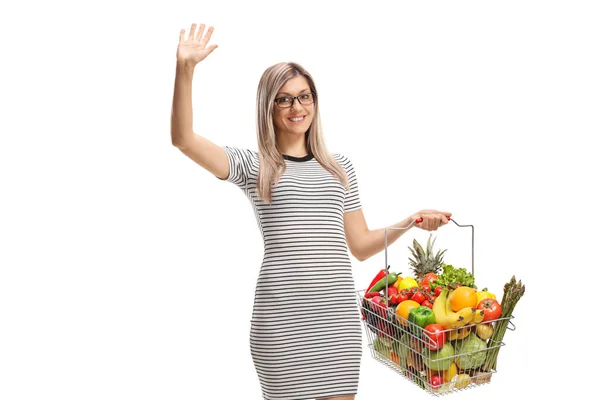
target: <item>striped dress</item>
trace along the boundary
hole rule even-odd
[[[318,163],[311,154],[301,158],[284,155],[286,170],[277,186],[272,189],[272,205],[265,204],[257,195],[256,188],[259,160],[257,151],[224,146],[229,162],[230,173],[227,179],[242,189],[252,205],[264,242],[264,256],[256,285],[250,333],[250,351],[261,386],[264,399],[308,400],[317,398],[357,394],[362,348],[360,312],[356,300],[355,288],[344,230],[344,213],[361,208],[355,171],[349,159],[338,153],[331,154],[347,173],[351,190],[347,192],[341,183]]]

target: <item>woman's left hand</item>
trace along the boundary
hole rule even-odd
[[[422,222],[418,223],[415,223],[416,226],[422,229],[430,231],[435,231],[441,226],[447,224],[452,214],[453,213],[448,212],[444,212],[435,210],[422,210],[412,215],[415,220],[422,218]]]

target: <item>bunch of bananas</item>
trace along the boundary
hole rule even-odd
[[[471,324],[476,324],[482,322],[484,317],[484,311],[473,307],[466,307],[456,312],[453,311],[450,305],[450,295],[452,291],[445,287],[440,294],[435,300],[433,306],[433,311],[435,315],[436,323],[440,325],[445,329],[453,329],[462,327]]]

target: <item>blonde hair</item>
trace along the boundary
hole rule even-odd
[[[259,168],[257,180],[257,193],[268,204],[272,202],[271,193],[272,187],[276,186],[286,169],[285,161],[277,145],[273,119],[274,113],[273,108],[276,94],[289,79],[299,76],[304,76],[308,82],[310,89],[315,95],[313,120],[306,134],[306,148],[322,166],[341,182],[344,187],[349,191],[348,179],[345,170],[329,153],[324,142],[318,106],[318,94],[312,76],[299,64],[291,62],[284,62],[273,65],[265,70],[259,82],[257,93],[257,135],[259,159]]]

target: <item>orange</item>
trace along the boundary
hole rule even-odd
[[[457,312],[464,308],[469,307],[477,307],[478,304],[477,299],[477,294],[475,289],[465,286],[460,286],[451,293],[449,297],[449,300],[451,308],[454,312]]]
[[[413,300],[406,300],[399,303],[396,309],[396,319],[401,325],[408,326],[407,318],[408,320],[408,315],[411,309],[415,308],[420,306],[420,304]]]

